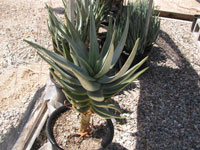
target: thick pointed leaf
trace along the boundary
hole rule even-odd
[[[84,107],[88,105],[89,105],[89,100],[84,102],[79,101],[75,100],[72,100],[75,105],[77,106]]]
[[[75,65],[69,61],[65,59],[61,56],[50,51],[34,43],[25,40],[26,42],[35,48],[41,53],[45,54],[50,59],[54,61],[58,64],[65,69],[67,69],[73,72],[75,76],[79,79],[80,82],[83,87],[84,88],[88,91],[95,91],[99,90],[101,85],[98,82],[92,82],[96,80],[94,79],[85,73],[84,72],[81,68]]]
[[[56,17],[53,12],[52,8],[50,8],[47,4],[46,6],[48,10],[50,23],[53,28],[55,29],[56,25],[57,26],[62,30],[66,32],[66,28],[65,24]]]
[[[81,83],[81,84],[87,91],[91,91],[92,92],[97,91],[101,88],[101,84],[96,82],[86,80],[81,74],[75,73],[76,77],[78,78]]]
[[[107,52],[110,46],[112,39],[113,35],[113,31],[112,20],[110,16],[109,20],[109,24],[108,31],[106,35],[106,39],[104,43],[103,47],[100,54],[100,57],[103,59]]]
[[[128,58],[125,63],[120,70],[115,76],[112,81],[116,80],[117,79],[123,75],[129,68],[133,61],[136,54],[139,42],[139,39],[137,39],[137,41],[135,43],[134,48],[133,48],[131,53],[129,57]]]
[[[83,88],[81,87],[83,86],[79,86],[71,84],[68,83],[59,78],[54,72],[50,70],[50,71],[53,76],[60,84],[64,86],[64,88],[66,88],[71,92],[74,94],[81,95],[86,95],[87,93],[87,91]]]
[[[72,50],[71,46],[69,46],[70,48],[71,57],[73,61],[72,61],[75,66],[79,66],[79,62],[74,51]],[[87,73],[86,71],[85,73]]]
[[[124,47],[127,37],[129,26],[129,11],[128,13],[126,23],[125,28],[120,41],[119,42],[115,50],[114,55],[112,61],[111,67],[112,69],[118,60]]]
[[[108,97],[108,95],[114,95],[118,93],[118,92],[122,90],[131,83],[143,73],[148,69],[148,67],[144,69],[137,73],[132,77],[120,84],[109,88],[104,88],[103,92],[104,94],[104,96]]]
[[[97,101],[101,102],[104,101],[103,93],[102,90],[97,90],[99,91],[91,92],[88,91],[88,96],[92,99],[96,101]]]
[[[102,65],[100,70],[95,76],[95,78],[97,78],[101,77],[107,73],[109,70],[110,72],[110,67],[112,60],[114,52],[114,42],[113,44],[114,36],[110,45],[107,53],[103,59],[102,61]]]
[[[146,58],[145,58],[140,62],[131,68],[123,75],[117,79],[107,84],[104,84],[104,86],[109,88],[110,87],[115,86],[125,81],[131,77],[140,67],[148,58],[147,56]]]
[[[68,89],[64,89],[62,90],[66,97],[68,97],[72,100],[76,100],[80,102],[86,102],[90,100],[90,98],[86,95],[78,95],[71,93]]]
[[[112,104],[107,104],[109,103],[95,101],[91,99],[90,102],[91,104],[98,107],[109,108],[117,111],[121,113],[122,112],[120,108]]]
[[[57,32],[55,35],[55,40],[57,49],[63,56],[63,51],[60,44],[61,43],[58,38],[59,38]]]
[[[76,110],[77,111],[80,113],[84,113],[88,111],[90,109],[90,105],[87,105],[83,107],[77,106],[74,107]]]
[[[74,27],[68,18],[69,17],[66,17],[67,27],[69,27],[69,30],[71,34],[72,37],[73,38],[71,39],[75,41],[78,46],[79,44],[79,46],[83,52],[80,54],[84,54],[84,57],[83,57],[85,60],[86,62],[88,57],[88,52],[85,45],[81,39],[81,35],[79,33]]]
[[[66,45],[68,44],[63,41],[65,40],[62,40],[63,53],[64,57],[65,58],[71,62],[73,61],[71,56],[70,53],[69,45]]]
[[[89,59],[90,65],[94,68],[96,64],[96,62],[99,56],[99,45],[97,41],[96,30],[94,18],[92,9],[91,7],[90,14],[90,46],[89,55]]]
[[[95,110],[95,114],[96,112],[98,116],[100,114],[107,116],[111,118],[124,118],[122,117],[118,114],[111,113],[110,111],[106,109],[101,107],[91,106],[92,110]]]
[[[78,60],[79,60],[80,64],[84,65],[84,66],[89,73],[90,75],[94,75],[94,72],[92,68],[89,63],[85,61],[82,57],[77,56]]]
[[[53,62],[49,60],[39,53],[38,54],[39,56],[50,65],[53,69],[59,73],[60,73],[60,74],[65,82],[67,82],[71,84],[78,85],[80,86],[81,85],[79,81],[76,77],[73,76],[75,75],[71,75],[74,73],[72,73],[67,70],[63,71],[63,69],[61,69],[58,65]]]
[[[86,20],[88,12],[87,13],[87,9],[90,7],[88,7],[87,0],[85,1],[82,1],[78,0],[77,3],[78,12],[76,12],[80,14],[78,15],[82,17],[79,17],[83,19],[81,20]],[[83,3],[85,2],[86,2],[87,3]]]
[[[88,54],[87,50],[85,46],[80,40],[80,39],[75,40],[77,41],[72,40],[74,39],[78,38],[74,36],[76,35],[74,35],[69,34],[69,32],[66,26],[64,25],[60,22],[58,20],[54,14],[53,15],[52,11],[50,11],[49,10],[50,16],[52,19],[53,20],[54,20],[55,27],[60,31],[63,37],[64,38],[69,42],[72,47],[73,51],[78,55],[82,57],[87,61],[88,55]],[[72,38],[73,35],[73,39]]]
[[[130,83],[134,81],[136,79],[142,74],[150,68],[148,67],[145,68],[137,73],[132,77],[125,81],[124,83]]]
[[[94,109],[92,105],[91,107],[92,111],[100,117],[104,119],[110,119],[113,118],[107,115],[103,115],[105,114],[98,112],[95,108]]]
[[[104,76],[98,80],[99,83],[104,84],[108,87],[119,84],[120,83],[128,78],[136,71],[138,70],[136,69],[140,69],[139,68],[148,58],[148,56],[146,57],[141,61],[137,64],[135,65],[131,68],[123,75],[117,79],[115,79],[115,76],[111,76],[111,77]],[[116,80],[113,80],[114,79]]]

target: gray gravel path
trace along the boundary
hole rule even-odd
[[[148,62],[150,69],[138,79],[140,81],[132,85],[120,95],[114,98],[119,102],[121,107],[124,106],[129,112],[125,113],[127,117],[126,124],[122,125],[116,124],[116,134],[114,141],[118,145],[119,149],[138,150],[200,150],[200,76],[199,78],[200,70],[200,50],[197,46],[193,37],[190,31],[191,23],[174,20],[162,20],[160,35],[150,55]],[[113,144],[112,149],[117,149]],[[136,89],[132,89],[135,85]]]

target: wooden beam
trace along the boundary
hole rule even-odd
[[[30,150],[36,139],[40,133],[48,117],[49,113],[61,105],[62,105],[63,101],[66,99],[60,89],[57,88],[54,83],[50,80],[49,80],[41,97],[38,99],[32,112],[20,135],[12,149],[13,150]],[[51,107],[51,108],[49,107],[50,105]]]
[[[37,136],[34,134],[37,134],[41,130],[48,116],[47,109],[47,100],[45,101],[43,100],[44,94],[43,92],[43,96],[40,99],[36,105],[36,106],[29,119],[29,121],[28,121],[19,137],[14,146],[12,149],[15,150],[30,150]],[[36,132],[37,130],[38,132]]]
[[[193,21],[194,16],[193,15],[180,13],[175,12],[171,12],[160,10],[156,10],[160,15],[158,16],[163,17],[170,18],[184,20],[189,21]]]

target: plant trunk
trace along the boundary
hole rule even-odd
[[[89,127],[90,123],[91,113],[89,112],[85,112],[87,113],[81,114],[81,123],[80,132],[83,133],[87,131]]]

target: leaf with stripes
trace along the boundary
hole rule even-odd
[[[106,108],[112,109],[118,111],[120,114],[122,112],[121,109],[113,104],[107,104],[109,103],[95,101],[91,99],[90,98],[90,103],[94,106]]]
[[[78,85],[80,86],[81,85],[79,81],[73,74],[73,73],[68,70],[65,70],[65,71],[56,64],[50,60],[46,58],[41,54],[38,52],[38,55],[45,61],[55,70],[59,73],[60,73],[60,74],[65,82],[67,82],[71,84]]]
[[[109,97],[109,95],[112,96],[116,94],[120,91],[122,90],[131,83],[143,73],[149,68],[147,66],[146,68],[137,73],[132,77],[131,77],[127,80],[122,83],[115,86],[113,86],[109,88],[104,88],[103,91],[105,97]]]
[[[25,40],[26,42],[35,48],[41,53],[45,54],[50,59],[55,62],[60,66],[73,72],[74,74],[79,80],[82,86],[88,91],[95,91],[99,90],[101,86],[100,83],[94,82],[92,82],[96,80],[85,73],[84,72],[81,68],[75,65],[69,61],[65,59],[61,56],[42,47],[36,44],[29,41]]]
[[[110,66],[113,58],[114,50],[114,35],[113,35],[109,48],[106,54],[102,60],[102,65],[100,70],[95,76],[95,78],[99,78],[106,74],[109,70],[110,72]],[[101,66],[101,63],[100,64]]]
[[[121,38],[115,50],[114,55],[112,61],[111,67],[112,69],[118,60],[124,47],[127,37],[128,33],[129,25],[129,13],[128,11],[127,18],[125,28]]]
[[[99,116],[104,118],[104,116],[105,116],[111,119],[112,118],[121,118],[119,119],[124,118],[118,114],[115,114],[111,112],[107,109],[101,107],[91,106],[92,110],[98,115],[99,115]]]
[[[89,59],[90,65],[94,68],[96,64],[96,62],[99,56],[99,45],[97,41],[96,30],[94,18],[92,9],[91,7],[90,14],[90,46],[89,55]]]
[[[89,92],[87,93],[90,98],[96,101],[100,101],[98,102],[104,101],[104,99],[102,89],[99,90],[94,92],[87,91]]]
[[[80,113],[84,113],[87,112],[90,108],[90,105],[88,105],[83,107],[77,106],[73,107]]]
[[[77,95],[72,93],[67,89],[65,88],[62,90],[66,97],[68,97],[73,100],[76,100],[80,102],[86,102],[90,100],[90,98],[86,95]]]
[[[74,94],[81,95],[87,95],[87,91],[81,86],[71,84],[64,81],[57,76],[54,72],[50,70],[51,73],[56,80],[60,82],[59,83],[69,90],[71,92]]]

